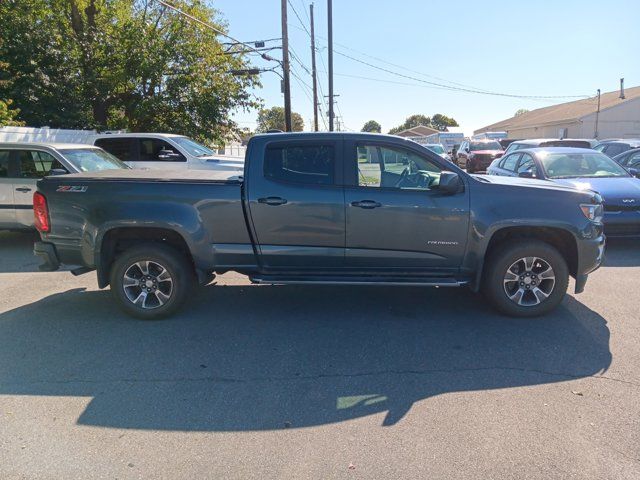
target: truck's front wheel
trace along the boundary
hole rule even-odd
[[[482,282],[482,289],[485,295],[498,310],[510,316],[528,317],[542,315],[554,309],[563,299],[568,287],[568,267],[562,255],[552,246],[539,240],[522,240],[501,246],[488,257]]]
[[[128,314],[144,320],[153,320],[165,317],[175,312],[184,301],[191,290],[194,283],[194,276],[191,264],[181,253],[170,247],[164,245],[150,244],[134,246],[122,253],[115,261],[112,267],[110,280],[112,292],[120,307]]]

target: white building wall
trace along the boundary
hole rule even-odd
[[[640,138],[640,97],[635,99],[622,102],[615,106],[601,111],[599,115],[598,126],[598,139],[611,138]],[[582,132],[580,137],[589,138],[593,138],[595,130],[595,119],[596,115],[595,112],[582,118],[581,127]]]

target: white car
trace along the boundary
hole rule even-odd
[[[95,135],[89,138],[89,142],[104,149],[132,167],[150,169],[203,169],[242,173],[244,166],[244,158],[218,155],[212,150],[185,136],[173,134],[155,133],[114,133]]]
[[[102,149],[89,145],[21,142],[19,143],[0,143],[0,229],[23,229],[33,227],[33,194],[36,189],[36,181],[45,176],[124,168],[130,168]]]

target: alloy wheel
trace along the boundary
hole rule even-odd
[[[546,300],[552,294],[555,284],[555,274],[553,269],[547,261],[538,257],[523,257],[514,262],[506,271],[504,277],[504,290],[508,298],[513,302],[521,306],[529,307],[538,305]]]
[[[150,261],[138,261],[127,268],[123,276],[123,287],[125,295],[130,302],[140,308],[147,310],[161,307],[170,299],[173,292],[173,280],[169,271],[162,265],[156,262]]]

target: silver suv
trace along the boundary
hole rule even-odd
[[[129,168],[128,166],[100,148],[79,144],[25,143],[0,143],[0,229],[24,229],[33,227],[33,203],[32,196],[36,189],[36,183],[40,178],[50,175],[56,175],[112,169]]]

